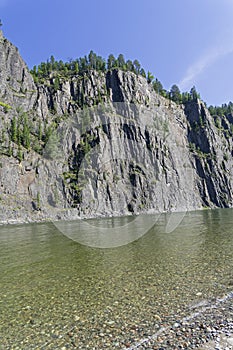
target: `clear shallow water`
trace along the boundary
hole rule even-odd
[[[159,328],[191,314],[194,306],[201,302],[223,296],[233,290],[233,210],[229,209],[192,212],[187,214],[180,225],[172,233],[165,233],[165,228],[169,215],[161,215],[155,225],[142,237],[136,241],[121,247],[109,249],[98,249],[85,246],[71,240],[62,234],[52,223],[42,224],[7,226],[0,226],[0,348],[5,349],[76,349],[87,349],[88,344],[92,349],[122,349],[126,341],[131,342],[153,333]],[[120,226],[132,217],[93,221],[92,225],[107,227],[112,225]]]

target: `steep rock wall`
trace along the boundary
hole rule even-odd
[[[185,106],[176,104],[158,95],[143,77],[116,69],[104,73],[92,71],[83,76],[73,76],[68,79],[60,78],[59,85],[55,90],[53,76],[42,84],[35,84],[26,66],[15,47],[2,37],[0,43],[0,124],[1,130],[0,199],[1,221],[26,220],[30,221],[46,218],[86,217],[135,214],[145,212],[178,211],[197,209],[204,207],[231,207],[233,195],[232,138],[232,116],[212,118],[202,101],[188,102]],[[43,151],[39,154],[31,149],[22,148],[22,158],[17,155],[19,151],[17,144],[10,139],[13,118],[23,112],[27,114],[31,124],[32,133],[37,134],[39,122],[48,127],[56,122],[57,128],[46,142]],[[85,109],[79,108],[84,104]]]

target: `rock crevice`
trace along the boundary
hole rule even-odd
[[[229,114],[221,119],[211,116],[204,103],[198,100],[188,102],[184,105],[178,105],[158,95],[146,79],[131,72],[114,69],[106,73],[91,71],[82,76],[60,77],[58,83],[54,77],[36,85],[29,71],[16,48],[3,37],[0,41],[0,111],[1,145],[0,184],[1,194],[0,207],[2,212],[0,221],[58,218],[106,216],[111,215],[125,215],[152,212],[189,210],[207,207],[233,207],[233,163],[232,159],[233,133],[233,116]],[[29,129],[31,139],[30,147],[25,142],[20,146],[12,126],[15,119],[21,124],[22,137],[26,137],[25,124]]]

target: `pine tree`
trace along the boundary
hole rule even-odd
[[[147,75],[147,79],[148,83],[151,83],[154,79],[154,77],[151,72],[148,71]]]
[[[116,60],[113,54],[110,54],[107,61],[107,67],[108,69],[112,69],[115,65],[115,62]]]
[[[138,60],[135,59],[133,62],[133,65],[135,69],[136,74],[140,74],[140,70],[141,66]]]
[[[18,149],[17,157],[20,163],[22,162],[23,156],[21,146],[19,146]]]
[[[88,56],[89,64],[90,68],[92,69],[96,69],[97,58],[95,53],[91,50]]]
[[[52,70],[56,69],[55,68],[55,59],[53,55],[51,55],[50,60]]]
[[[23,125],[22,142],[23,146],[27,149],[31,148],[30,147],[30,133],[29,129],[28,120],[27,116],[25,116],[23,121]]]
[[[51,128],[47,129],[51,131],[48,132],[47,139],[47,140],[44,152],[44,156],[49,159],[56,159],[58,158],[60,153],[59,150],[59,144],[60,140],[56,130],[52,130]]]
[[[128,71],[132,71],[133,73],[134,69],[134,66],[132,61],[131,60],[127,60],[126,65],[126,67]]]
[[[145,79],[146,77],[146,73],[144,69],[142,67],[140,70],[140,75],[144,77]]]
[[[79,66],[77,61],[75,61],[74,66],[74,70],[75,74],[78,74],[79,72]]]
[[[153,87],[155,91],[159,94],[160,94],[163,89],[163,86],[161,82],[156,78],[154,82],[153,80]]]
[[[170,92],[170,96],[171,100],[172,100],[177,103],[180,103],[181,101],[181,95],[180,90],[178,86],[174,84],[175,85],[172,85]]]
[[[190,91],[191,99],[194,101],[198,101],[196,100],[200,98],[200,95],[198,94],[195,86],[193,86]]]
[[[123,54],[119,54],[117,61],[118,63],[118,67],[122,68],[123,69],[127,68],[126,67],[125,60]]]
[[[53,87],[55,91],[58,91],[60,87],[60,84],[58,76],[57,78],[56,76],[53,82]]]
[[[17,142],[17,121],[15,115],[11,121],[11,139],[13,142]]]
[[[12,145],[13,144],[9,143],[8,150],[8,154],[10,157],[13,156],[13,150]]]

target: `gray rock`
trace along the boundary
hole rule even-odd
[[[5,137],[0,146],[1,154],[0,179],[1,197],[0,206],[2,210],[1,222],[24,221],[37,221],[45,219],[68,219],[82,217],[113,216],[146,213],[200,209],[204,207],[232,207],[233,166],[232,157],[232,115],[222,119],[221,129],[215,122],[202,101],[192,101],[182,105],[178,105],[158,95],[143,77],[130,73],[115,69],[106,73],[91,71],[82,78],[73,76],[69,79],[60,81],[59,91],[51,88],[52,81],[36,85],[26,65],[20,56],[18,50],[6,38],[0,37],[0,121],[0,126]],[[60,119],[56,137],[52,135],[42,155],[22,149],[23,159],[20,163],[17,159],[18,147],[8,139],[12,117],[26,112],[35,131],[40,123],[50,125],[56,118]],[[79,102],[81,97],[87,107],[81,111]],[[12,155],[6,154],[10,144],[13,149]]]

